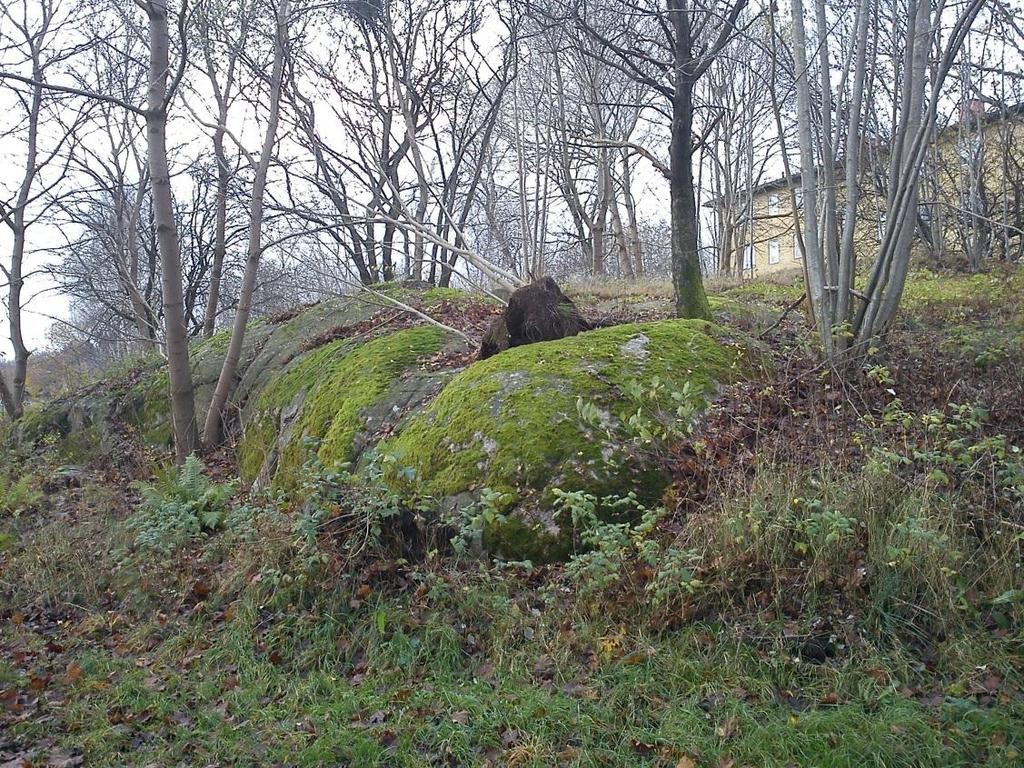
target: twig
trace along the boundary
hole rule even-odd
[[[415,315],[433,325],[458,336],[472,346],[477,343],[466,334],[459,330],[444,324],[424,313],[394,298],[381,293],[366,285],[358,284],[360,289],[373,295],[380,299],[385,300],[402,310]]]

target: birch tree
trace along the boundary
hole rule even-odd
[[[10,252],[0,255],[0,272],[6,292],[5,301],[9,338],[13,352],[9,380],[0,370],[0,400],[9,419],[18,419],[24,412],[25,388],[31,350],[27,346],[23,322],[26,283],[34,268],[29,264],[30,234],[45,223],[54,206],[67,192],[64,182],[69,172],[70,156],[87,116],[87,107],[72,98],[64,98],[47,90],[43,82],[52,70],[57,68],[79,48],[61,43],[65,36],[81,21],[80,15],[53,0],[0,2],[0,47],[10,63],[5,80],[9,87],[4,95],[14,100],[8,129],[0,132],[0,139],[13,140],[19,146],[18,165],[0,181],[0,224],[9,232],[11,243]]]
[[[936,6],[925,0],[904,0],[905,23],[894,28],[900,54],[894,63],[899,91],[893,100],[894,118],[888,160],[888,190],[884,205],[884,228],[862,292],[854,287],[858,256],[854,238],[860,195],[866,84],[869,78],[869,22],[879,11],[876,0],[859,0],[851,43],[844,51],[835,51],[827,24],[834,14],[823,0],[815,0],[810,14],[801,0],[792,0],[794,61],[803,207],[802,214],[809,299],[826,357],[837,362],[864,355],[890,324],[898,308],[908,272],[918,204],[919,180],[944,81],[976,17],[987,0],[971,0],[954,8],[941,2]],[[834,70],[851,73],[836,90],[847,93],[839,110],[832,101]],[[845,198],[841,206],[836,191],[836,167],[842,162]],[[814,92],[831,94],[816,105]],[[937,63],[929,68],[930,56],[938,51]],[[813,25],[813,35],[808,34],[808,19]],[[845,156],[838,150],[842,136]],[[879,143],[883,137],[875,136],[872,143]],[[949,33],[942,34],[945,21]]]
[[[199,436],[195,413],[194,389],[188,350],[188,335],[185,321],[180,246],[176,222],[167,149],[167,125],[168,109],[185,71],[185,52],[181,51],[177,69],[171,70],[170,59],[171,38],[167,0],[135,0],[147,15],[149,23],[149,83],[147,105],[144,113],[147,129],[148,169],[151,186],[153,217],[160,259],[165,339],[176,462],[181,463],[199,447]],[[178,38],[184,46],[185,10],[183,6],[179,11]]]
[[[216,165],[216,209],[214,254],[203,321],[203,336],[208,338],[213,335],[221,299],[221,289],[228,236],[229,187],[237,172],[228,148],[227,125],[232,108],[242,91],[252,83],[242,81],[243,62],[249,38],[251,20],[254,10],[251,0],[238,0],[234,2],[218,2],[208,0],[199,7],[195,25],[196,32],[197,66],[209,83],[216,106],[216,119],[212,134],[212,143]]]

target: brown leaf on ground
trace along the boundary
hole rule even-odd
[[[82,677],[84,672],[83,669],[79,663],[72,661],[66,667],[64,675],[65,682],[69,685],[75,685]]]
[[[507,750],[521,743],[525,740],[526,736],[521,730],[513,728],[508,728],[501,732],[500,736],[502,744]]]
[[[734,716],[726,719],[724,723],[716,729],[716,734],[721,740],[726,741],[734,737],[738,731],[739,725],[738,719]]]

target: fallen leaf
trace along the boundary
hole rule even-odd
[[[735,735],[738,729],[738,719],[735,717],[728,717],[721,726],[716,729],[716,735],[723,740],[729,740]]]
[[[525,735],[521,730],[513,728],[507,728],[502,732],[500,737],[503,746],[507,749],[511,748],[521,743],[525,739]]]
[[[684,755],[684,756],[680,758],[676,765],[676,768],[695,768],[696,764],[692,758]]]
[[[202,578],[198,578],[193,584],[191,588],[191,594],[198,600],[204,600],[211,594],[211,586],[209,582]]]
[[[50,677],[48,674],[32,675],[29,681],[32,689],[36,691],[44,691],[50,682]]]
[[[82,666],[77,662],[72,662],[65,671],[65,680],[69,685],[73,685],[82,679]]]

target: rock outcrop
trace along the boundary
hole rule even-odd
[[[636,492],[643,501],[656,502],[668,481],[656,463],[639,461],[636,436],[626,426],[637,408],[672,419],[681,393],[698,408],[722,385],[758,375],[761,356],[758,345],[742,333],[701,321],[664,320],[603,328],[575,336],[514,347],[490,359],[474,362],[475,349],[461,336],[414,320],[361,293],[326,301],[283,319],[257,321],[248,332],[233,400],[239,471],[243,483],[288,488],[298,480],[303,465],[314,457],[327,466],[345,462],[359,469],[373,453],[388,455],[390,466],[404,469],[394,479],[396,491],[432,500],[439,512],[453,512],[477,502],[486,488],[499,493],[502,514],[484,532],[484,546],[507,557],[549,560],[565,555],[572,546],[570,526],[552,512],[553,490],[584,490],[600,495]],[[71,460],[124,451],[126,445],[170,446],[167,378],[159,358],[141,360],[126,371],[55,402],[34,406],[18,425],[15,439],[22,444],[53,444]],[[206,406],[228,342],[226,333],[196,344],[191,350],[199,410]],[[444,305],[459,316],[473,313],[465,294],[418,292],[414,297],[425,311]],[[497,310],[490,305],[479,315],[483,322]],[[660,450],[656,435],[645,448]],[[635,394],[642,388],[646,394],[639,405]]]

